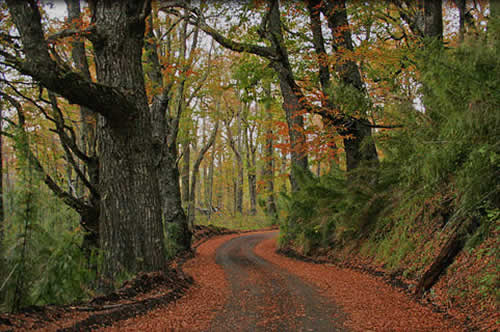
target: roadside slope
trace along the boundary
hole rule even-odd
[[[416,302],[403,293],[395,289],[381,280],[367,274],[347,269],[342,269],[331,265],[309,263],[289,258],[276,253],[276,239],[268,239],[257,245],[255,249],[256,254],[270,262],[294,274],[315,286],[319,289],[320,294],[335,301],[348,316],[344,324],[348,329],[358,331],[465,331],[459,324],[448,319],[442,314],[433,312],[431,309]]]

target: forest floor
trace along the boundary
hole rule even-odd
[[[227,234],[206,240],[208,236],[201,237],[194,257],[181,262],[183,274],[179,269],[169,277],[143,276],[143,281],[157,279],[159,287],[143,287],[145,291],[128,298],[122,288],[114,304],[109,297],[95,305],[102,305],[101,311],[96,312],[76,311],[60,312],[47,324],[42,324],[43,316],[34,322],[21,324],[12,316],[0,316],[0,332],[9,328],[1,319],[10,319],[11,330],[34,328],[57,331],[99,329],[105,331],[279,331],[461,331],[466,330],[460,323],[415,301],[403,291],[366,272],[340,268],[330,264],[316,264],[295,259],[276,253],[276,230],[243,234]],[[150,282],[136,282],[128,287],[134,289]],[[122,314],[112,314],[116,310]]]

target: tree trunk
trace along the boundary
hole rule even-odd
[[[331,85],[329,63],[328,56],[326,52],[322,28],[321,15],[321,0],[308,0],[307,3],[310,19],[311,30],[313,38],[313,43],[317,58],[316,63],[317,61],[319,72],[319,79],[323,96],[321,103],[322,107],[328,112],[337,109],[331,91]],[[322,116],[322,122],[325,128],[332,132],[336,130],[335,125],[332,121]],[[335,142],[330,142],[329,149],[332,155],[336,155],[337,149]],[[337,161],[336,159],[329,161],[332,163]]]
[[[237,115],[237,123],[236,150],[238,151],[237,164],[237,181],[236,186],[237,190],[236,195],[236,212],[240,214],[244,213],[243,212],[244,180],[244,169],[242,153],[242,126],[241,115],[241,108]],[[240,106],[243,107],[243,105]]]
[[[348,172],[358,167],[361,163],[378,164],[378,157],[374,141],[372,139],[371,128],[368,120],[361,118],[348,117],[344,115],[341,120],[342,127],[338,132],[346,138],[343,139],[346,156],[346,167]],[[341,49],[346,49],[351,51],[354,49],[346,11],[345,0],[338,2],[327,1],[326,6],[322,6],[321,8],[328,21],[328,25],[332,34],[332,46],[335,52]],[[366,93],[361,76],[359,72],[357,64],[351,60],[337,62],[335,67],[343,84],[352,86],[362,93]],[[365,116],[364,113],[359,116]]]
[[[465,25],[466,5],[466,0],[454,0],[455,3],[459,12],[459,43],[461,43],[464,41],[465,31]]]
[[[209,164],[212,160],[211,155],[213,154],[210,154],[210,158],[208,158],[208,162],[204,162],[204,166],[202,169],[202,176],[203,182],[202,180],[203,186],[203,204],[208,210],[210,207],[210,205],[208,197],[209,195],[209,174],[208,176],[209,170]]]
[[[182,156],[181,179],[181,186],[182,192],[181,190],[182,201],[186,207],[190,196],[190,185],[189,181],[190,175],[190,163],[191,153],[190,142],[188,141],[182,144],[183,155]]]
[[[473,234],[474,232],[480,225],[477,220],[468,220],[457,227],[440,251],[438,255],[419,281],[415,290],[415,295],[418,297],[422,297],[426,291],[427,291],[437,282],[439,278],[444,272],[448,266],[452,264],[455,258],[464,247],[468,235]]]
[[[204,202],[202,195],[203,190],[203,185],[205,181],[205,168],[200,165],[201,169],[198,174],[198,183],[196,186],[196,191],[197,189],[196,196],[198,201],[198,205],[202,208],[203,208]],[[206,119],[204,118],[205,119],[201,119],[202,123],[202,142],[201,146],[197,146],[197,153],[199,156],[200,149],[206,144],[207,132],[206,123]]]
[[[281,161],[280,170],[280,174],[286,174],[288,161],[287,155],[285,153],[281,153],[281,158],[279,158]],[[288,193],[288,188],[286,180],[283,180],[282,184],[281,185],[281,191],[284,193]]]
[[[232,178],[232,215],[236,217],[238,210],[238,197],[237,193],[238,191],[237,182],[238,184],[237,176],[235,176],[235,170],[237,173],[237,165],[238,165],[236,161],[233,161]]]
[[[426,37],[436,38],[440,40],[444,39],[443,38],[443,28],[442,5],[442,0],[424,0],[424,33]]]
[[[216,152],[216,142],[214,142],[214,147],[211,152],[209,165],[208,168],[208,172],[206,184],[207,193],[206,196],[206,204],[209,211],[208,218],[210,219],[214,211],[213,200],[213,186],[214,172],[214,168]]]
[[[249,109],[248,105],[245,103],[244,107],[245,109],[243,114],[244,118],[243,135],[243,143],[245,147],[245,151],[246,157],[245,159],[246,165],[249,195],[250,206],[249,215],[253,216],[256,215],[257,209],[257,186],[256,161],[256,155],[255,144],[253,136],[255,128],[250,126],[248,122],[248,117],[247,117]]]
[[[163,199],[163,218],[167,232],[167,240],[176,244],[180,251],[188,250],[191,246],[191,232],[189,228],[187,216],[182,206],[181,195],[179,180],[179,173],[177,165],[177,148],[176,144],[164,146],[165,151],[162,159],[160,163],[161,167],[159,170],[160,176],[159,175],[160,192]]]
[[[255,216],[257,212],[257,182],[256,167],[255,152],[251,151],[249,157],[251,161],[248,163],[247,172],[249,192],[250,208],[249,214],[252,216]]]
[[[284,44],[279,7],[279,2],[275,0],[271,0],[268,16],[268,38],[273,46],[277,51],[278,59],[271,62],[272,68],[277,72],[280,83],[280,87],[283,98],[283,108],[285,111],[289,133],[291,149],[291,171],[290,180],[293,192],[299,190],[299,185],[297,181],[297,172],[308,172],[308,162],[306,140],[304,128],[303,114],[304,110],[292,84],[295,82],[291,66],[289,62],[288,52]]]
[[[346,159],[347,171],[351,171],[357,168],[362,162],[369,163],[372,165],[378,165],[378,157],[375,145],[372,139],[371,129],[368,120],[362,119],[356,119],[346,130],[346,135],[352,135],[352,138],[343,138],[345,153],[346,151]]]
[[[100,158],[99,179],[101,191],[100,239],[101,246],[104,250],[103,265],[103,276],[111,281],[121,274],[165,269],[164,240],[161,213],[161,202],[155,164],[154,147],[151,132],[151,121],[144,83],[144,75],[141,62],[144,43],[145,19],[150,9],[145,1],[97,1],[93,16],[96,28],[96,33],[92,40],[95,52],[97,78],[100,83],[127,91],[133,91],[133,108],[123,110],[129,117],[112,121],[102,116],[98,118],[98,134]]]
[[[188,217],[189,223],[192,227],[194,225],[195,215],[195,203],[196,199],[195,194],[196,190],[197,178],[199,172],[199,168],[204,157],[206,153],[214,143],[215,141],[218,129],[218,121],[214,128],[210,137],[204,146],[200,150],[198,156],[193,165],[193,170],[191,180],[190,198],[189,200]]]
[[[243,212],[243,183],[244,179],[243,160],[241,148],[241,112],[242,110],[240,105],[240,108],[236,114],[236,140],[233,135],[231,126],[230,125],[233,119],[233,118],[229,121],[224,120],[225,123],[228,142],[235,156],[235,161],[233,162],[235,166],[233,169],[236,173],[236,176],[233,176],[233,189],[234,193],[233,200],[233,210],[235,214]]]
[[[224,194],[228,192],[221,181],[217,181],[216,192],[216,206],[221,209],[225,209],[226,205],[225,204],[225,199]],[[223,174],[224,170],[223,170],[222,166],[224,162],[224,152],[220,151],[217,156],[218,156],[217,165],[218,172],[219,174]]]
[[[3,258],[3,248],[4,236],[5,218],[3,198],[4,189],[3,184],[3,135],[0,134],[0,262]],[[3,128],[3,105],[0,101],[0,128]]]
[[[160,193],[162,200],[162,214],[166,231],[167,240],[181,251],[190,249],[191,243],[191,232],[188,226],[187,217],[182,205],[180,183],[180,177],[177,162],[177,144],[178,126],[184,103],[179,102],[176,106],[178,112],[173,116],[169,116],[168,112],[170,104],[170,95],[173,83],[164,85],[158,53],[158,47],[153,30],[153,15],[149,15],[149,29],[146,33],[147,41],[145,47],[150,69],[147,74],[151,81],[154,88],[162,88],[162,92],[154,96],[151,109],[152,121],[152,130],[155,153],[158,157],[156,163]],[[185,38],[182,38],[180,57],[185,58]],[[167,51],[170,60],[172,51],[167,41]],[[181,84],[177,95],[182,95],[183,85]],[[185,36],[185,24],[181,36]]]
[[[280,86],[284,101],[282,106],[285,110],[287,125],[288,123],[291,151],[291,168],[290,179],[292,191],[296,191],[300,189],[299,183],[297,182],[298,172],[304,172],[308,171],[308,160],[306,142],[306,138],[304,132],[304,125],[303,116],[301,115],[301,107],[298,99],[291,88],[285,80],[285,73],[279,75],[280,79]]]
[[[271,82],[265,82],[264,87],[265,98],[264,105],[264,110],[266,117],[265,145],[264,150],[265,155],[264,178],[266,185],[266,193],[267,197],[266,202],[266,214],[275,220],[277,217],[277,211],[274,192],[274,157],[273,116],[271,108],[271,102],[272,98],[271,91]]]

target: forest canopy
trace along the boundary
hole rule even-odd
[[[498,295],[493,259],[498,247],[500,138],[499,87],[500,7],[495,1],[334,1],[324,0],[292,1],[114,1],[108,0],[49,2],[7,0],[0,3],[0,119],[1,123],[0,306],[7,311],[34,304],[66,303],[108,291],[141,272],[168,270],[169,259],[190,248],[194,225],[211,223],[234,227],[280,225],[280,245],[308,256],[327,253],[340,259],[359,254],[416,280],[415,295],[424,296],[440,281],[456,272],[455,287],[475,268],[480,276],[466,297],[489,303]],[[463,271],[456,262],[467,261]]]

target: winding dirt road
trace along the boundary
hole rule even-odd
[[[216,255],[216,263],[223,267],[231,285],[231,295],[222,312],[217,315],[210,328],[211,331],[254,331],[258,330],[275,331],[341,331],[341,317],[339,309],[325,299],[310,285],[302,281],[297,277],[259,257],[254,252],[255,246],[264,240],[276,237],[278,232],[250,235],[234,238],[218,248]]]
[[[194,277],[195,283],[179,300],[141,316],[117,322],[104,330],[109,331],[393,331],[460,331],[465,330],[443,315],[432,311],[429,307],[423,306],[379,279],[365,273],[323,264],[313,264],[288,258],[275,253],[277,232],[258,232],[245,235],[226,235],[209,240],[198,247],[195,258],[188,261],[182,269]]]

